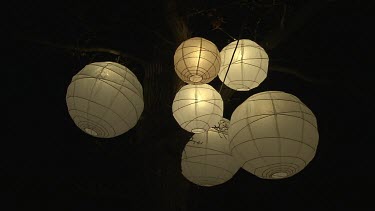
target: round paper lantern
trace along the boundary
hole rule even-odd
[[[181,127],[189,132],[198,133],[206,132],[213,126],[222,119],[223,113],[223,101],[220,94],[211,86],[206,84],[201,85],[185,85],[179,90],[175,96],[172,106],[173,115],[176,120]]]
[[[220,54],[215,44],[203,38],[198,37],[194,37],[187,40],[181,43],[174,54],[174,58],[175,70],[180,79],[187,83],[192,84],[204,84],[208,83],[214,79],[217,75],[219,71],[220,65]]]
[[[230,146],[233,155],[239,162],[243,164],[242,168],[255,175],[261,178],[268,179],[279,179],[289,177],[299,172],[314,158],[317,147],[319,136],[317,126],[317,122],[315,117],[311,110],[296,97],[288,93],[277,91],[260,92],[252,96],[235,109],[232,115],[229,128]]]
[[[212,186],[221,184],[231,179],[240,167],[237,161],[231,156],[229,148],[228,130],[229,120],[223,119],[207,132],[206,133],[194,134],[190,140],[186,145],[182,154],[181,167],[183,176],[193,183],[202,186]]]
[[[221,59],[221,65],[219,75],[220,80],[226,85],[232,89],[239,91],[247,91],[256,87],[265,80],[268,70],[269,57],[263,48],[256,43],[250,40],[246,39],[239,40],[237,48],[236,47],[237,41],[232,42],[222,49],[220,53]],[[228,72],[228,67],[232,58],[233,55],[233,59]]]
[[[96,137],[105,138],[111,138],[123,134],[135,126],[144,108],[143,95],[142,87],[134,74],[127,68],[120,64],[112,62],[95,62],[87,65],[79,72],[74,76],[67,90],[66,100],[69,113],[75,124],[86,133]]]

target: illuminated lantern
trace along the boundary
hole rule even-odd
[[[194,37],[187,40],[181,43],[175,52],[174,57],[175,70],[180,79],[187,83],[192,84],[204,84],[208,83],[214,79],[217,75],[219,71],[220,67],[220,54],[215,44],[203,38],[198,37]]]
[[[218,75],[220,80],[225,82],[223,83],[232,89],[239,91],[247,91],[256,87],[262,82],[264,81],[267,76],[269,58],[267,54],[263,48],[256,43],[250,40],[246,39],[239,40],[237,48],[236,47],[237,41],[232,42],[222,49],[220,53],[221,59],[221,64],[220,71]],[[228,72],[228,67],[231,62],[231,64]],[[233,55],[233,60],[231,61],[232,57]]]
[[[193,183],[202,186],[212,186],[221,184],[231,179],[240,167],[237,161],[231,156],[229,148],[228,132],[229,120],[223,119],[205,133],[194,134],[190,140],[186,145],[182,154],[181,165],[183,176]]]
[[[231,153],[243,165],[242,168],[255,175],[261,178],[268,179],[279,179],[289,177],[294,175],[303,169],[314,158],[316,151],[319,137],[316,118],[310,109],[305,105],[295,96],[284,92],[276,91],[260,92],[252,96],[235,109],[231,117],[229,131]]]
[[[176,120],[181,127],[189,132],[198,133],[206,132],[207,131],[221,120],[223,115],[223,101],[220,95],[212,86],[205,84],[201,85],[184,85],[176,94],[172,106],[173,115]]]
[[[69,113],[75,124],[83,131],[93,136],[103,138],[111,138],[123,134],[135,126],[143,111],[144,107],[142,87],[134,74],[127,68],[120,64],[112,62],[95,62],[87,65],[73,77],[71,82],[67,90],[66,100]]]

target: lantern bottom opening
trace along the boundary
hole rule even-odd
[[[198,82],[202,81],[203,77],[202,79],[202,76],[196,75],[194,75],[190,77],[189,80],[193,82]]]
[[[272,174],[272,176],[271,177],[275,179],[277,179],[284,178],[288,176],[288,174],[284,172],[279,172]]]
[[[201,128],[194,128],[196,129],[192,129],[191,132],[196,133],[203,133],[207,131]]]
[[[247,88],[238,88],[237,91],[249,91],[251,89]]]
[[[97,132],[89,128],[85,128],[85,132],[86,132],[91,135],[96,136],[98,135]]]

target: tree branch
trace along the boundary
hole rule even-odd
[[[264,40],[259,44],[267,50],[271,50],[277,47],[281,43],[287,40],[290,36],[292,34],[299,30],[315,15],[329,2],[326,0],[311,0],[305,4],[299,11],[297,11],[293,17],[287,18],[291,21],[287,22],[286,21],[286,25],[283,29],[279,24],[275,29],[271,30],[269,34],[265,36]]]
[[[28,41],[42,45],[58,48],[66,50],[82,52],[94,52],[107,53],[119,56],[124,58],[128,58],[133,60],[143,65],[147,64],[148,63],[144,60],[138,57],[133,56],[122,52],[118,50],[108,48],[100,47],[77,47],[69,45],[64,45],[53,43],[48,41],[44,41],[27,39],[22,39]]]

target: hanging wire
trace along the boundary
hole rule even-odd
[[[262,20],[260,17],[256,23],[253,33],[253,39],[255,43],[257,40],[257,32],[259,24]]]
[[[236,50],[238,46],[239,40],[241,39],[238,39],[236,43],[236,45],[230,61],[228,67],[224,78],[222,83],[220,87],[219,93],[221,93],[222,88],[228,73],[234,57]]]
[[[93,63],[94,61],[94,60],[98,54],[99,53],[94,53],[91,58],[89,63]]]
[[[240,38],[241,39],[245,26],[247,23],[249,17],[249,13],[248,13],[241,27],[239,37],[238,35],[238,40],[237,40],[235,48],[233,53],[229,64],[224,78],[222,83],[220,87],[219,93],[221,94],[221,93],[224,83],[229,71],[231,65],[237,48],[239,43]],[[222,31],[228,35],[230,34],[228,34],[222,30]]]
[[[214,28],[220,30],[221,31],[231,38],[231,39],[235,41],[236,40],[238,40],[232,36],[220,27],[216,28]]]
[[[79,68],[82,68],[83,57],[81,54],[82,53],[77,50],[80,46],[80,42],[78,38],[75,43],[75,45],[73,49],[72,50],[73,54],[76,59],[73,65],[74,72],[75,71],[79,71]]]

